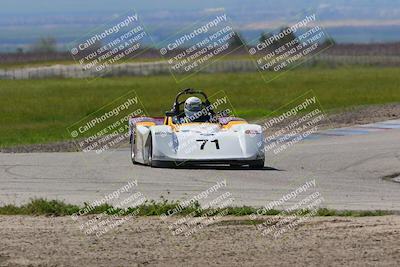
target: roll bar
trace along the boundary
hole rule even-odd
[[[181,113],[180,109],[180,105],[182,105],[185,101],[180,102],[179,99],[182,95],[199,95],[203,96],[205,106],[209,106],[210,104],[210,102],[207,96],[204,92],[200,90],[196,90],[192,88],[187,88],[180,92],[176,95],[175,100],[173,107],[171,111],[167,111],[166,114],[167,116],[171,116],[178,115]],[[213,113],[212,109],[211,112]]]

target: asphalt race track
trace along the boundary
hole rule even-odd
[[[367,210],[375,209],[400,211],[400,183],[395,182],[396,174],[400,173],[400,120],[381,123],[326,131],[299,143],[277,155],[267,154],[266,167],[262,170],[249,170],[245,168],[234,169],[209,167],[177,169],[161,169],[132,164],[129,157],[129,149],[125,148],[99,155],[92,153],[26,153],[12,154],[0,153],[0,204],[10,203],[19,204],[35,197],[64,200],[69,203],[80,204],[98,199],[126,185],[128,181],[137,180],[138,184],[136,189],[148,198],[156,200],[162,197],[172,200],[188,199],[221,181],[226,180],[227,186],[220,189],[222,193],[228,190],[235,199],[234,205],[244,205],[261,206],[278,199],[307,182],[315,179],[315,189],[324,199],[323,206],[338,209]]]

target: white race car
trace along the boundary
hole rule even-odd
[[[223,112],[218,112],[212,108],[211,104],[205,93],[191,89],[186,89],[177,95],[172,110],[167,112],[165,118],[159,117],[152,118],[148,117],[132,117],[129,121],[131,152],[131,159],[134,164],[138,163],[156,167],[177,167],[183,165],[207,165],[222,164],[234,166],[247,165],[251,168],[263,168],[265,159],[264,146],[264,134],[260,125],[250,124],[239,118],[223,116]],[[202,108],[195,119],[185,117],[182,107],[185,101],[179,102],[180,96],[187,95],[199,95],[203,97]]]

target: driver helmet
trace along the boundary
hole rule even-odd
[[[202,101],[197,97],[190,97],[185,101],[184,108],[185,116],[188,118],[190,118],[202,109]]]

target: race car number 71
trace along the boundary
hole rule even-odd
[[[204,148],[206,144],[209,140],[205,139],[200,139],[195,141],[200,142],[202,142],[200,148],[200,150],[204,150]],[[220,149],[218,139],[216,139],[210,142],[215,143],[216,149]]]

